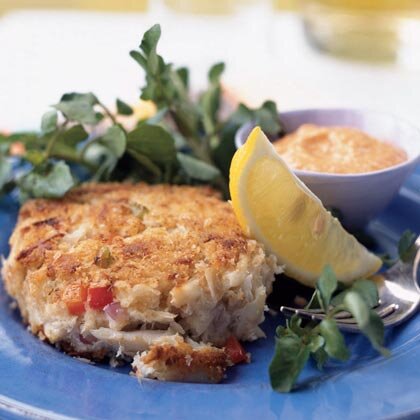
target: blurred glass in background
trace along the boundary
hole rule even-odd
[[[163,2],[168,8],[182,13],[203,14],[229,14],[237,10],[242,5],[258,2],[258,0],[67,0],[0,0],[0,12],[15,9],[32,9],[36,8],[51,9],[65,9],[123,11],[146,11],[152,2]]]
[[[230,14],[240,9],[241,6],[259,3],[268,3],[270,0],[0,0],[0,13],[11,10],[20,9],[34,9],[38,8],[45,9],[72,9],[87,10],[110,11],[147,11],[155,3],[163,3],[167,8],[181,13],[202,14]],[[296,0],[279,0],[286,5],[280,7],[286,8],[292,4],[296,4]]]
[[[405,65],[419,65],[420,57],[420,0],[301,0],[301,5],[305,32],[311,44],[322,50],[342,57],[381,62],[398,62]]]
[[[209,14],[213,15],[222,14],[230,14],[236,12],[241,6],[258,3],[258,0],[164,0],[165,5],[169,8],[178,12],[197,14]]]
[[[45,9],[77,9],[94,10],[117,11],[147,11],[149,0],[0,0],[0,13],[17,9],[34,9],[38,8]]]
[[[249,5],[257,6],[268,5],[272,13],[294,10],[301,12],[305,34],[311,45],[320,50],[342,58],[363,60],[368,62],[383,63],[393,62],[409,67],[420,68],[420,0],[0,0],[0,13],[15,9],[32,9],[36,8],[51,9],[69,9],[115,11],[149,11],[154,4],[162,4],[168,9],[179,13],[217,15],[230,15]]]

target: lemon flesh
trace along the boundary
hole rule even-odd
[[[233,158],[230,169],[230,190],[233,208],[239,222],[245,233],[263,243],[267,250],[277,256],[279,263],[284,264],[286,274],[309,286],[314,286],[324,267],[328,264],[333,268],[338,280],[348,283],[376,272],[381,267],[381,260],[369,251],[341,226],[340,222],[325,209],[320,201],[292,172],[275,150],[260,128],[256,127],[249,136],[244,146],[237,150]]]

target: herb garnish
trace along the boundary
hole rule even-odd
[[[362,279],[357,281],[350,287],[339,290],[339,284],[333,271],[330,266],[326,266],[317,283],[315,292],[308,306],[322,308],[326,315],[325,319],[320,322],[316,321],[311,321],[304,325],[301,317],[295,315],[286,321],[286,326],[279,326],[276,331],[276,338],[275,353],[269,369],[271,384],[276,391],[289,393],[310,356],[314,359],[319,369],[323,367],[329,357],[342,361],[348,360],[350,355],[343,336],[337,326],[334,316],[341,311],[348,311],[354,316],[362,332],[370,341],[373,347],[385,355],[389,352],[383,347],[384,333],[384,327],[381,319],[372,308],[378,304],[378,294],[376,286],[372,281]]]
[[[153,101],[157,107],[157,114],[151,118],[138,121],[136,127],[129,131],[120,123],[122,117],[133,115],[133,107],[117,98],[114,113],[92,93],[65,93],[59,102],[43,115],[40,133],[18,133],[10,135],[0,135],[0,195],[16,188],[22,201],[32,197],[58,198],[81,181],[142,180],[151,183],[195,184],[210,183],[228,196],[228,174],[231,159],[235,151],[234,136],[238,128],[247,121],[256,121],[268,134],[277,135],[281,132],[276,105],[269,100],[258,109],[251,109],[242,104],[226,119],[222,119],[220,111],[223,99],[220,79],[225,67],[223,63],[216,63],[208,72],[208,88],[194,99],[189,86],[189,71],[186,67],[176,68],[158,55],[157,48],[161,33],[160,25],[153,25],[144,35],[138,50],[129,53],[146,73],[146,83],[141,89],[141,99]],[[20,171],[12,171],[13,159],[19,165]]]
[[[392,258],[388,253],[379,255],[382,260],[384,265],[388,267],[393,265],[400,260],[404,262],[410,262],[414,258],[415,250],[414,244],[417,238],[417,234],[414,233],[409,230],[405,230],[402,235],[399,241],[397,249],[398,253],[398,258]]]
[[[349,359],[350,353],[346,345],[344,337],[338,328],[334,316],[341,311],[347,311],[353,315],[362,333],[367,337],[374,348],[384,356],[390,355],[389,351],[383,346],[384,340],[384,325],[382,320],[373,308],[378,305],[378,293],[376,285],[373,281],[364,279],[357,280],[350,286],[346,286],[337,281],[335,274],[330,266],[326,266],[317,282],[316,289],[306,308],[321,308],[326,315],[325,320],[305,322],[300,316],[295,315],[286,321],[286,325],[277,327],[275,341],[275,352],[269,370],[271,385],[277,392],[287,392],[291,391],[306,363],[312,357],[318,368],[322,369],[329,357],[343,362]],[[417,235],[407,229],[401,237],[398,245],[399,260],[408,263],[413,259],[415,251],[414,243]],[[396,264],[398,259],[393,259],[391,263]]]

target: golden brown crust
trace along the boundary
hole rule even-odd
[[[137,356],[137,360],[133,363],[134,371],[140,378],[144,377],[153,378],[164,380],[170,380],[194,382],[209,382],[216,383],[221,381],[229,364],[226,354],[223,350],[209,346],[192,347],[189,343],[180,341],[177,343],[170,343],[155,344],[143,355]]]
[[[65,289],[81,282],[89,286],[102,285],[111,285],[121,279],[135,285],[140,277],[144,283],[154,284],[157,279],[164,290],[169,290],[175,285],[180,285],[190,278],[196,261],[207,260],[217,269],[227,268],[236,262],[241,252],[246,251],[246,241],[241,232],[228,203],[220,201],[216,193],[209,188],[157,186],[121,184],[89,184],[71,192],[63,200],[33,200],[26,203],[21,210],[18,225],[11,241],[11,245],[16,255],[16,261],[26,270],[47,268],[47,277],[60,279],[59,286],[65,294]],[[109,269],[102,269],[93,263],[99,248],[104,245],[109,246],[115,261]],[[79,242],[76,246],[63,240],[64,236],[83,223],[89,230],[88,237]],[[151,211],[144,216],[145,221],[153,219],[153,225],[147,228],[141,219],[135,216],[130,208],[133,200],[138,200]],[[188,234],[171,233],[181,224]],[[210,217],[212,226],[210,234],[204,223]],[[47,302],[59,296],[52,295],[47,297]]]
[[[2,269],[2,274],[7,291],[16,299],[23,317],[28,323],[32,331],[53,344],[62,343],[62,347],[73,354],[96,357],[119,352],[129,356],[148,347],[156,330],[173,334],[178,333],[198,341],[211,342],[220,346],[232,334],[243,340],[253,340],[264,335],[257,325],[263,321],[264,304],[277,268],[274,257],[268,256],[257,242],[244,236],[229,203],[222,201],[218,193],[208,187],[132,184],[87,184],[75,189],[59,200],[30,200],[21,209],[17,225],[10,240],[11,252]],[[120,319],[114,319],[102,310],[85,304],[86,311],[72,316],[66,303],[80,300],[81,290],[85,292],[92,287],[111,288],[114,301],[119,307]],[[195,359],[210,369],[203,353]],[[93,337],[92,343],[86,343],[79,337],[85,335]],[[173,353],[164,363],[169,363],[177,354]]]
[[[71,192],[62,200],[33,200],[26,203],[21,210],[17,227],[11,241],[11,246],[16,256],[15,260],[29,275],[30,282],[36,270],[47,270],[47,278],[59,280],[54,293],[45,296],[47,302],[53,303],[76,285],[97,286],[112,285],[119,281],[134,285],[140,282],[154,286],[158,280],[160,290],[168,293],[172,288],[188,281],[196,270],[194,266],[197,261],[206,261],[218,271],[234,266],[242,252],[246,252],[247,242],[241,232],[228,203],[221,201],[215,191],[208,187],[193,187],[160,185],[156,186],[123,184],[87,184]],[[114,262],[110,267],[105,269],[93,264],[98,251],[104,244],[110,248]],[[63,238],[82,224],[89,230],[87,236],[74,245]],[[137,200],[150,211],[142,219],[134,215],[130,207]]]

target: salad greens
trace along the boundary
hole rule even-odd
[[[132,116],[134,112],[130,105],[117,98],[114,113],[93,93],[67,93],[42,116],[40,132],[30,133],[0,134],[0,194],[16,189],[22,201],[32,197],[58,198],[81,181],[118,181],[127,180],[155,183],[192,184],[209,183],[218,188],[228,197],[228,176],[230,161],[235,151],[234,136],[237,129],[247,121],[256,121],[268,134],[279,135],[282,130],[275,103],[267,100],[259,109],[251,109],[241,103],[226,119],[221,117],[223,98],[220,80],[225,67],[223,63],[218,63],[211,67],[208,73],[208,87],[194,99],[189,84],[189,70],[184,67],[177,68],[163,59],[157,52],[161,31],[160,25],[153,25],[144,35],[138,50],[131,51],[130,55],[141,67],[145,74],[145,84],[141,89],[141,99],[153,101],[157,108],[157,113],[153,117],[137,121],[134,129],[128,130],[120,122],[122,117]],[[12,163],[19,165],[19,171],[12,171]]]

